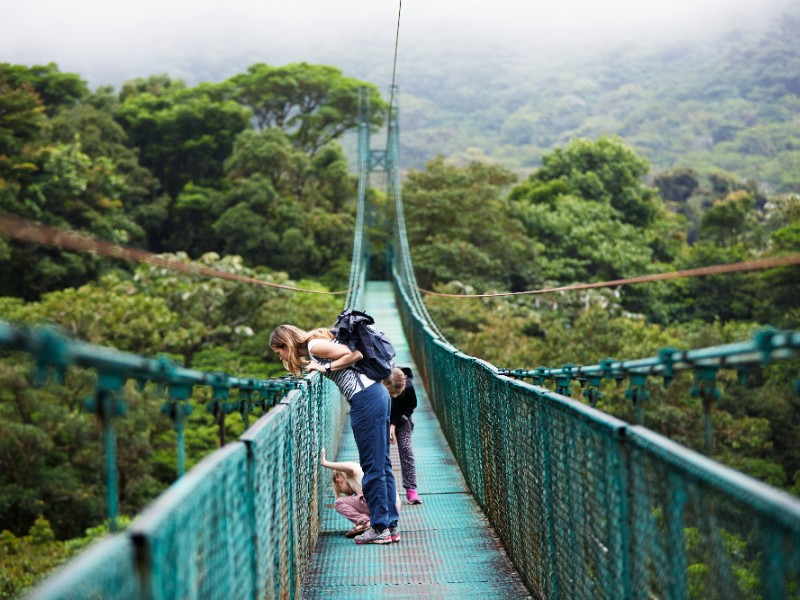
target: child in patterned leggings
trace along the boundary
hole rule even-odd
[[[370,526],[370,511],[364,496],[362,487],[363,471],[358,462],[332,462],[327,460],[324,447],[321,451],[321,465],[333,470],[333,488],[335,500],[334,505],[335,510],[353,523],[354,527],[344,535],[349,538],[353,538],[367,530]],[[400,498],[397,494],[395,501],[399,513],[400,507]]]
[[[409,504],[422,504],[417,492],[415,461],[411,441],[414,424],[411,417],[417,405],[417,399],[412,380],[412,373],[409,367],[394,368],[389,377],[383,381],[387,388],[392,399],[390,422],[390,443],[397,444],[400,460],[403,486],[406,490],[406,496]]]

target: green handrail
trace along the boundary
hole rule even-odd
[[[678,372],[694,371],[694,383],[691,389],[691,396],[702,398],[705,433],[705,454],[712,454],[713,444],[712,406],[720,396],[717,381],[718,371],[722,369],[736,370],[740,383],[746,382],[748,373],[752,367],[769,364],[775,360],[791,358],[800,352],[800,332],[782,331],[765,329],[756,333],[753,340],[686,351],[681,351],[670,348],[662,349],[656,357],[618,361],[607,359],[596,365],[586,366],[568,365],[558,369],[539,367],[535,369],[500,369],[499,374],[518,379],[530,378],[533,384],[542,386],[548,381],[555,382],[555,391],[566,396],[571,396],[570,383],[577,380],[583,388],[583,394],[592,406],[596,406],[604,381],[615,380],[618,384],[627,379],[629,387],[625,395],[633,404],[638,425],[644,425],[644,403],[651,396],[647,388],[647,380],[649,376],[661,377],[665,388],[669,386]]]
[[[30,597],[41,600],[99,598],[162,599],[184,597],[242,598],[265,598],[296,597],[309,566],[310,556],[319,528],[319,511],[329,490],[317,458],[322,447],[337,447],[345,413],[342,397],[330,381],[315,375],[302,388],[291,391],[240,438],[211,454],[180,478],[146,509],[125,532],[96,543],[36,588]]]
[[[712,392],[717,368],[741,368],[794,355],[798,346],[798,332],[762,332],[749,342],[683,352],[667,350],[655,358],[604,362],[596,366],[505,370],[460,352],[437,332],[417,289],[403,218],[399,184],[395,183],[397,229],[393,251],[395,289],[407,339],[444,433],[470,489],[494,527],[532,596],[551,599],[764,599],[800,598],[800,501],[639,426],[631,425],[566,396],[572,379],[598,389],[605,377],[628,378],[639,394],[648,375],[670,378],[677,370],[693,368],[698,375],[695,386]],[[554,392],[540,385],[547,380],[556,381]],[[390,168],[397,172],[396,150]]]

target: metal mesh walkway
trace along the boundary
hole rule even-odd
[[[417,376],[416,385],[419,405],[414,414],[413,445],[416,459],[418,487],[423,504],[411,506],[404,499],[400,514],[401,542],[387,546],[358,546],[343,535],[352,525],[333,510],[333,493],[329,493],[322,510],[320,532],[309,573],[303,586],[303,598],[416,598],[420,595],[430,598],[483,597],[490,598],[529,598],[529,594],[521,582],[492,528],[469,492],[429,403],[422,381]],[[396,347],[398,366],[410,366],[417,375],[402,328],[391,284],[387,282],[369,282],[364,307],[375,319],[378,326],[390,336]],[[347,420],[336,459],[358,461],[357,449]],[[392,458],[397,484],[402,496],[402,480],[396,446],[392,446]]]

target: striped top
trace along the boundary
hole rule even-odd
[[[344,369],[333,371],[323,374],[335,383],[344,397],[350,402],[355,394],[365,389],[376,382],[350,366]],[[330,364],[334,359],[319,357],[313,353],[312,348],[321,338],[309,340],[308,345],[309,354],[312,359],[323,364]],[[333,343],[340,344],[338,340],[332,339]]]

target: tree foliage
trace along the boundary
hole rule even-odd
[[[259,63],[250,66],[246,72],[232,78],[235,97],[252,111],[259,129],[277,128],[287,132],[293,145],[304,152],[313,155],[348,130],[358,126],[358,89],[365,86],[370,107],[372,123],[377,126],[383,122],[386,106],[376,87],[345,76],[336,67],[301,63],[277,67]]]
[[[436,231],[457,232],[438,211],[443,207],[452,215],[468,212],[480,216],[476,222],[459,218],[465,228],[480,229],[478,222],[491,222],[493,233],[503,240],[513,240],[521,224],[534,252],[539,282],[550,287],[743,261],[795,252],[800,248],[797,225],[800,213],[795,195],[781,195],[771,198],[755,185],[720,172],[711,177],[686,172],[662,178],[661,187],[674,193],[667,203],[642,183],[647,174],[634,152],[616,140],[598,138],[595,142],[580,140],[543,158],[543,168],[507,192],[507,219],[491,218],[462,194],[497,215],[499,211],[470,186],[457,186],[463,168],[449,166],[450,177],[442,177],[443,165],[430,163],[425,174],[410,173],[404,193],[406,219],[417,276],[439,291],[465,295],[489,288],[493,282],[471,265],[482,265],[479,245],[460,251],[469,264],[455,275],[446,270]],[[504,368],[560,367],[566,364],[597,364],[605,358],[628,359],[655,356],[664,348],[697,348],[746,340],[766,325],[790,328],[798,327],[798,286],[796,267],[556,294],[477,299],[425,298],[430,315],[451,342],[467,353]],[[714,458],[773,485],[791,490],[800,489],[794,439],[797,434],[794,383],[796,363],[757,370],[743,386],[734,372],[720,372],[721,400],[712,407],[715,439]],[[702,403],[691,395],[692,377],[687,372],[666,389],[653,383],[645,412],[645,425],[687,446],[704,451],[705,435]],[[636,413],[623,388],[606,387],[598,408],[635,423]],[[643,202],[649,217],[643,222],[630,223],[614,203],[614,196]],[[686,219],[682,205],[694,207],[696,220]],[[580,389],[574,385],[573,396],[580,398]],[[694,226],[696,241],[687,237]],[[442,199],[458,196],[459,203]]]
[[[130,145],[138,150],[142,166],[151,170],[159,180],[165,192],[174,198],[189,182],[205,186],[216,186],[222,178],[224,161],[230,154],[236,136],[247,128],[249,115],[246,109],[234,101],[226,98],[223,84],[202,84],[193,89],[175,85],[165,85],[153,91],[129,92],[122,101],[115,116],[126,131]],[[144,89],[153,89],[143,84]]]
[[[446,70],[429,57],[442,54],[443,41],[433,36],[414,45],[414,77],[402,87],[403,132],[400,154],[405,166],[421,169],[433,154],[441,153],[462,166],[475,159],[496,162],[525,175],[542,164],[542,156],[578,138],[593,139],[602,135],[617,135],[652,164],[655,172],[689,168],[701,175],[724,171],[778,192],[800,192],[797,113],[800,103],[797,81],[798,36],[794,34],[800,15],[797,5],[784,3],[759,12],[760,19],[743,28],[727,28],[680,40],[673,37],[631,44],[624,41],[583,50],[573,43],[567,52],[550,49],[546,60],[509,60],[521,51],[515,39],[504,49],[502,40],[448,57]]]
[[[385,107],[375,87],[345,76],[335,67],[304,64],[275,67],[259,64],[223,83],[192,86],[163,74],[128,81],[116,95],[109,87],[90,92],[78,75],[60,73],[56,65],[29,67],[1,64],[0,69],[0,211],[58,227],[70,227],[114,243],[131,244],[158,252],[185,252],[194,258],[213,251],[243,255],[249,263],[287,271],[294,277],[323,276],[330,285],[344,287],[351,248],[355,185],[338,138],[358,123],[358,88],[366,87],[375,125],[380,122]],[[0,293],[34,299],[47,292],[91,281],[115,266],[103,258],[13,242],[0,241]],[[271,126],[252,128],[265,109]]]
[[[616,138],[602,136],[595,140],[576,139],[564,150],[558,148],[542,157],[543,166],[532,174],[525,183],[515,189],[511,196],[513,200],[525,200],[553,205],[561,195],[572,195],[581,199],[607,205],[615,210],[618,220],[639,227],[647,226],[655,218],[657,209],[654,190],[644,186],[642,179],[649,169],[649,163]]]
[[[268,334],[279,324],[287,321],[308,329],[332,323],[341,308],[341,297],[322,294],[298,294],[275,288],[182,274],[144,264],[131,276],[116,273],[78,288],[46,293],[38,303],[0,297],[0,314],[14,323],[51,324],[69,335],[93,343],[147,356],[166,355],[184,366],[214,371],[225,371],[243,377],[272,377],[286,372],[268,346]],[[31,361],[26,356],[5,354],[0,361],[0,528],[21,536],[43,515],[51,525],[57,539],[67,539],[102,521],[106,510],[101,428],[95,416],[86,410],[83,400],[92,395],[96,381],[93,373],[76,367],[68,368],[62,384],[51,382],[43,388],[31,387]],[[125,388],[126,415],[115,420],[118,448],[120,511],[132,516],[175,478],[176,438],[170,421],[160,411],[164,392],[151,385],[140,391],[131,381]],[[199,388],[190,400],[199,404],[187,423],[187,460],[189,467],[218,446],[216,426],[204,407],[210,392]],[[208,254],[198,264],[264,281],[327,291],[313,281],[290,281],[285,274],[247,268],[240,257]],[[228,415],[225,426],[230,437],[244,431],[240,415]]]
[[[406,226],[419,285],[430,289],[432,283],[459,279],[476,286],[523,289],[535,281],[534,247],[526,237],[509,204],[503,197],[503,193],[515,180],[513,174],[504,168],[475,162],[463,168],[447,164],[442,156],[428,162],[425,171],[411,171],[404,187],[403,200],[407,215]]]

